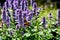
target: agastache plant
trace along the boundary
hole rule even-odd
[[[46,28],[46,18],[44,17],[43,16],[42,21],[43,27]]]
[[[58,12],[57,23],[58,21],[57,25],[60,26],[60,10],[59,8]]]
[[[18,0],[14,0],[13,3],[13,8],[15,11],[18,7]]]
[[[37,3],[35,1],[33,4],[33,9],[36,9],[37,7]]]
[[[23,11],[19,10],[18,19],[19,24],[22,25],[22,12]]]
[[[28,3],[27,0],[22,0],[20,4],[21,8],[21,10],[25,11],[28,7]]]
[[[12,0],[6,0],[7,4],[8,9],[9,8],[12,8]]]
[[[2,14],[3,12],[2,17],[2,23],[5,23],[6,21],[6,11],[4,9],[3,11]]]
[[[3,6],[3,10],[7,11],[7,2],[5,2]]]
[[[20,25],[20,27],[23,27],[24,28],[27,24],[30,24],[30,22],[29,21],[31,21],[34,16],[34,13],[35,15],[39,14],[39,11],[37,12],[37,10],[38,8],[37,8],[37,3],[36,2],[34,2],[34,0],[31,0],[31,6],[32,6],[32,10],[30,10],[28,9],[28,0],[13,0],[13,1],[12,0],[6,0],[5,4],[4,5],[3,8],[4,8],[4,12],[7,12],[7,13],[3,13],[4,14],[2,19],[5,21],[5,19],[7,20],[6,23],[8,26],[10,26],[10,21],[11,19],[10,18],[11,18],[11,15],[10,16],[8,14],[10,13],[11,14],[12,13],[13,21],[14,21],[14,25],[16,23],[16,27],[18,29],[17,24],[18,26]],[[13,13],[8,10],[9,8],[12,8],[13,11]],[[6,16],[6,14],[9,16]],[[4,18],[5,16],[6,18]],[[4,7],[5,7],[5,8]],[[19,24],[19,25],[18,24]]]
[[[2,23],[5,23],[6,22],[6,18],[7,8],[7,2],[5,2],[3,7],[2,14]]]
[[[28,8],[28,2],[26,1],[24,1],[24,10],[27,10]]]
[[[36,1],[34,0],[30,0],[31,7],[32,5],[33,7],[33,3]]]
[[[33,4],[33,8],[32,12],[33,10],[33,15],[36,16],[40,13],[39,12],[40,8],[37,8],[37,3],[35,1]]]

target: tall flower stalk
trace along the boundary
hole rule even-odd
[[[12,0],[6,0],[7,4],[8,9],[9,8],[12,8]]]
[[[44,16],[42,19],[43,27],[47,28],[46,27],[46,18]]]
[[[59,8],[57,18],[57,23],[58,21],[57,25],[60,26],[60,10]]]
[[[39,14],[37,10],[38,8],[37,7],[37,3],[35,1],[33,4],[33,11],[32,9],[33,13],[34,17],[35,16]]]
[[[30,0],[31,7],[32,5],[33,7],[33,3],[36,1],[34,0]]]
[[[32,18],[33,18],[34,14],[36,15],[39,14],[39,12],[37,12],[37,3],[35,2],[35,0],[30,0],[31,1],[31,5],[33,7],[32,10],[30,10],[28,9],[28,0],[13,0],[13,1],[12,0],[6,0],[5,4],[4,4],[3,9],[4,9],[4,12],[7,12],[7,13],[3,13],[3,18],[2,18],[6,22],[7,25],[10,26],[10,20],[11,20],[10,18],[11,18],[11,15],[9,15],[10,14],[12,13],[13,21],[14,21],[14,24],[17,24],[16,27],[17,27],[18,23],[20,25],[20,27],[25,27],[25,25],[29,24],[29,21],[31,21]],[[11,8],[13,10],[13,12],[9,11],[9,8]],[[6,14],[8,14],[6,15]],[[8,16],[7,15],[8,15]],[[5,17],[5,18],[4,18]],[[6,20],[6,21],[5,20]]]
[[[2,22],[5,23],[6,21],[6,11],[4,9],[3,11],[2,14],[3,12],[2,17]]]

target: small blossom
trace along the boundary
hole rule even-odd
[[[58,11],[58,17],[60,17],[60,8]]]
[[[60,26],[60,10],[59,8],[58,12],[57,23],[58,21],[57,25]]]
[[[48,16],[50,18],[52,18],[52,14],[50,12]]]

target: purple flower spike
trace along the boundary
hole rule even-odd
[[[31,6],[33,6],[33,3],[36,1],[34,0],[30,0]]]
[[[33,10],[31,11],[35,12],[33,14],[35,17],[37,10],[37,5],[34,1],[33,6]]]
[[[58,11],[58,17],[60,17],[60,8]]]
[[[28,11],[23,11],[22,14],[23,12],[23,17],[26,18],[27,12]]]
[[[31,20],[33,16],[32,12],[29,12],[29,13],[28,17],[29,16],[28,18],[29,22]]]
[[[6,16],[6,23],[9,28],[10,25],[10,17],[8,16]]]
[[[18,1],[14,0],[13,3],[13,8],[15,11],[18,7]]]
[[[24,6],[24,2],[22,2],[22,9],[23,11],[25,7]]]
[[[17,10],[15,10],[13,16],[14,20],[16,20],[18,15],[17,14]]]
[[[46,18],[44,16],[42,20],[43,24],[43,27],[46,27]]]
[[[24,6],[25,4],[24,8],[25,6],[24,10],[26,11],[28,8],[28,1],[25,1]]]
[[[22,22],[21,23],[22,20],[22,11],[19,9],[17,9],[17,18],[18,22],[16,23],[21,24]]]
[[[22,3],[21,6],[22,10],[25,11],[27,7],[27,2],[25,1],[20,2]]]
[[[12,0],[6,0],[7,4],[8,9],[9,8],[12,8]]]
[[[35,1],[33,4],[33,8],[36,9],[37,7],[37,3]]]
[[[20,28],[20,24],[17,24],[16,27],[16,29],[19,29]]]
[[[22,28],[26,27],[24,25],[24,13],[22,13],[22,22],[21,20],[22,24]]]
[[[24,19],[22,17],[22,28],[25,28],[24,23]]]
[[[60,8],[58,11],[58,16],[57,14],[58,18],[57,16],[57,23],[58,21],[57,25],[60,26]]]
[[[7,2],[5,2],[3,6],[3,10],[7,11]]]
[[[6,21],[6,12],[7,11],[3,10],[2,15],[2,22],[5,23]]]
[[[58,14],[57,17],[58,15],[57,20],[60,21],[60,8],[58,11]]]

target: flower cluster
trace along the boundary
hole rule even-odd
[[[17,29],[21,27],[25,27],[27,25],[25,24],[30,24],[30,22],[29,22],[32,18],[32,16],[33,18],[35,14],[35,16],[39,14],[39,10],[38,9],[40,8],[37,8],[37,3],[33,1],[35,0],[31,0],[31,2],[32,10],[29,10],[28,7],[28,0],[6,0],[6,2],[4,4],[2,14],[2,20],[3,24],[6,23],[8,27],[9,26],[10,26],[11,17],[12,17],[14,22],[16,25],[16,27]],[[14,12],[12,12],[8,9],[10,9]],[[38,11],[37,12],[37,10],[38,10]]]

